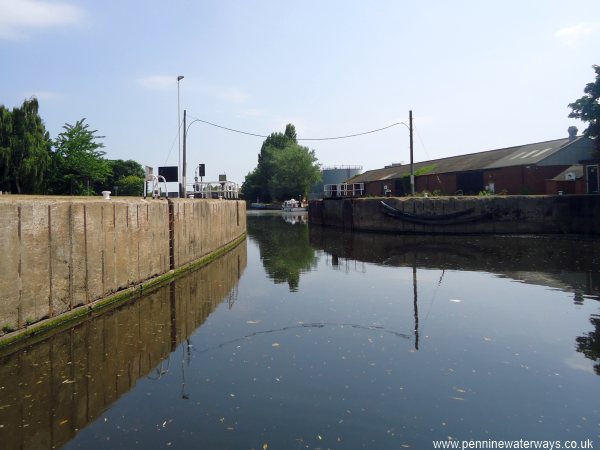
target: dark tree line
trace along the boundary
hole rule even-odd
[[[142,195],[145,174],[141,164],[131,160],[108,160],[104,158],[105,152],[101,150],[105,145],[99,141],[103,137],[96,134],[98,130],[90,130],[84,118],[72,125],[67,123],[56,139],[51,139],[39,114],[39,104],[36,98],[32,98],[11,110],[0,104],[0,190],[16,194],[95,195],[104,190],[114,191],[116,187],[119,195]]]

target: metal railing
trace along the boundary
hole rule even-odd
[[[329,170],[362,170],[363,167],[360,165],[334,165],[330,166],[322,166],[321,169],[322,171]]]
[[[324,185],[324,198],[334,198],[355,197],[359,197],[364,195],[365,191],[364,187],[364,183],[342,183],[340,184],[330,184]]]
[[[148,194],[152,194],[150,195],[155,199],[163,197],[163,191],[165,196],[168,196],[168,190],[165,178],[162,176],[147,175],[144,181],[143,193],[143,197],[146,198]],[[148,188],[149,182],[151,189],[149,193]],[[164,192],[161,188],[161,182],[164,189]]]
[[[239,185],[230,181],[209,181],[207,182],[195,182],[193,185],[193,193],[188,192],[188,196],[195,198],[231,199],[238,199],[239,195]]]

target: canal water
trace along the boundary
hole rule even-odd
[[[141,299],[16,352],[0,356],[0,449],[23,449],[372,449],[433,448],[433,440],[506,440],[591,441],[600,446],[600,240],[574,237],[400,236],[343,233],[338,230],[309,227],[300,216],[248,215],[248,241],[208,266],[193,272]]]

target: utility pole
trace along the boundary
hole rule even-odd
[[[410,169],[411,195],[415,195],[415,180],[414,176],[413,155],[413,128],[412,109],[409,112],[409,123],[410,145]]]
[[[182,195],[180,195],[184,198],[186,198],[186,144],[187,138],[186,115],[186,111],[184,108],[183,121],[183,141],[182,164]]]

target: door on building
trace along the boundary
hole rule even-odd
[[[403,181],[401,179],[399,180],[394,180],[394,195],[397,196],[403,196],[406,194]]]
[[[463,173],[459,173],[456,178],[457,182],[457,186],[456,187],[457,191],[461,191],[465,195],[476,195],[484,190],[483,172],[467,172]]]
[[[599,193],[600,191],[599,186],[600,188],[600,180],[599,165],[587,165],[586,168],[587,190],[587,193]]]

